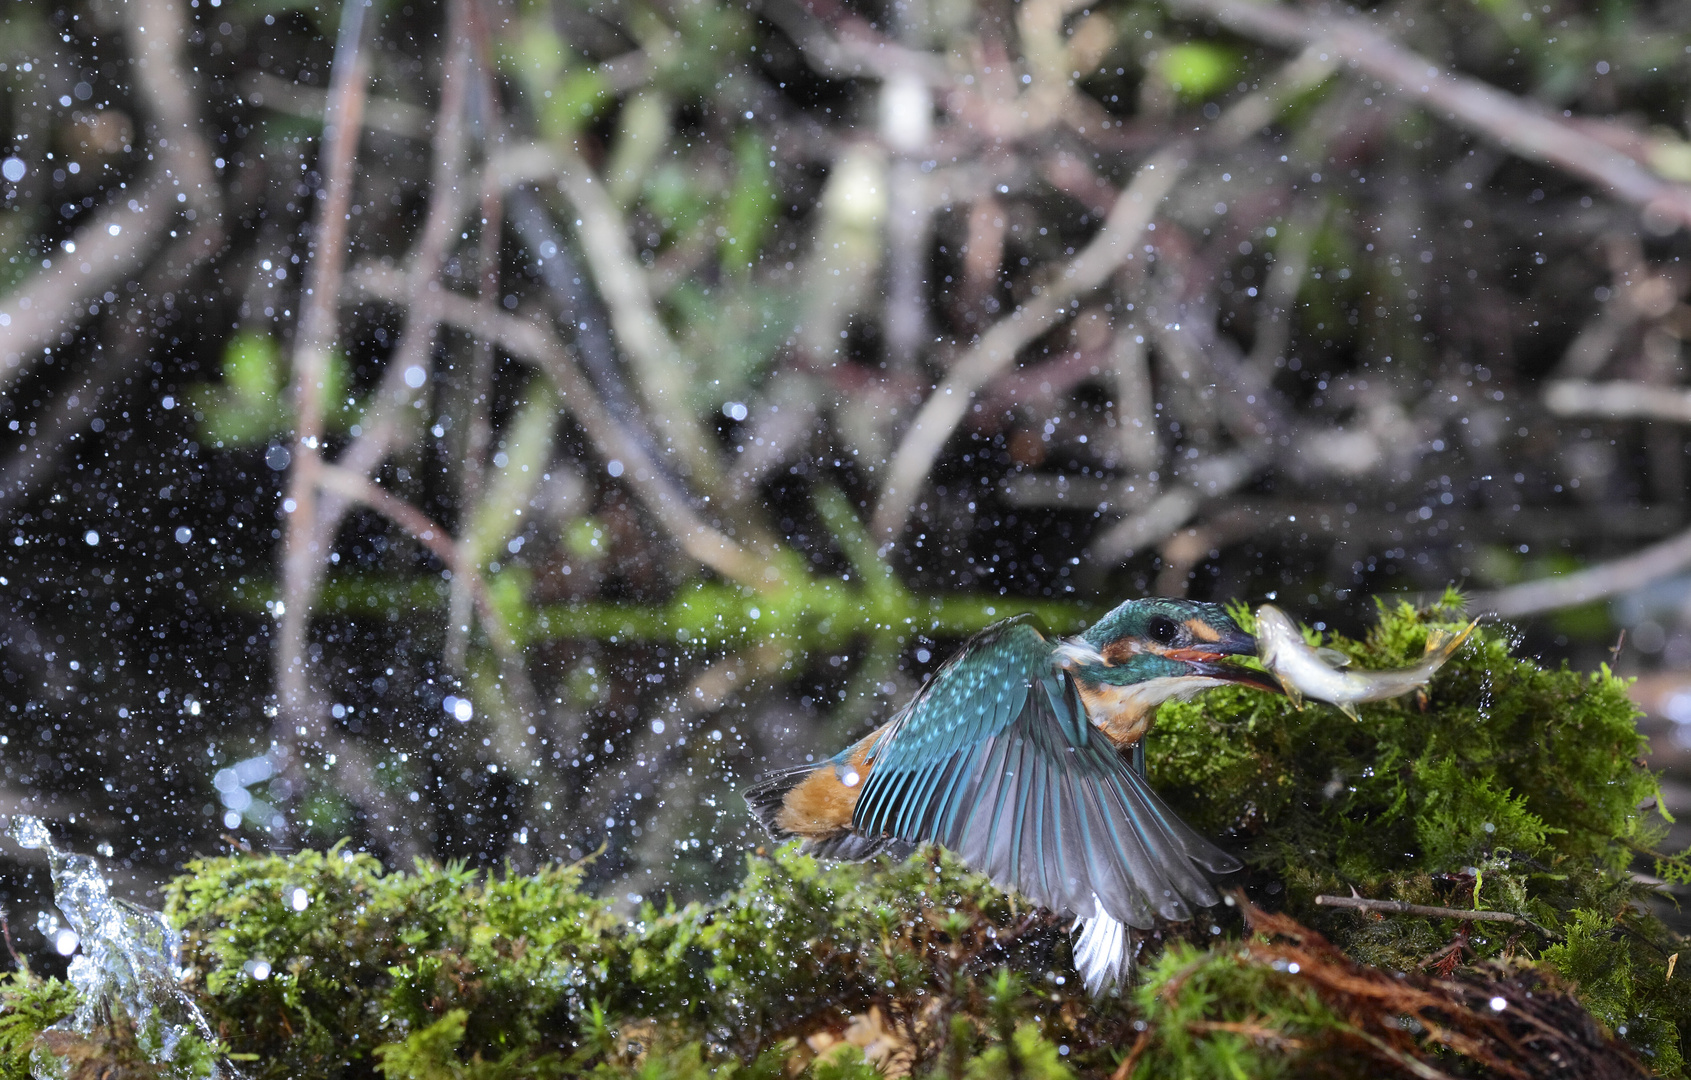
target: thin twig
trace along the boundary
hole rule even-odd
[[[1571,380],[1549,382],[1543,392],[1543,403],[1551,413],[1561,416],[1586,416],[1614,420],[1637,419],[1691,424],[1691,390],[1627,381],[1590,382]]]
[[[642,444],[610,416],[577,366],[568,349],[544,328],[536,327],[540,332],[532,339],[539,348],[528,353],[559,389],[566,409],[571,412],[603,455],[620,465],[625,482],[639,494],[643,502],[689,556],[729,579],[761,592],[778,587],[781,575],[775,564],[767,563],[703,521],[686,496],[650,456]]]
[[[1475,921],[1499,922],[1518,926],[1532,930],[1549,941],[1560,942],[1566,940],[1563,936],[1542,926],[1529,918],[1514,913],[1484,910],[1470,910],[1415,904],[1406,902],[1331,895],[1316,895],[1315,902],[1318,906],[1341,907],[1373,912]]]
[[[721,484],[722,467],[689,403],[693,364],[685,357],[661,321],[644,272],[631,248],[627,227],[605,184],[593,175],[585,161],[571,153],[563,153],[559,165],[559,184],[581,216],[576,225],[581,241],[581,251],[591,271],[623,352],[629,357],[637,376],[635,382],[658,432],[678,454],[684,474],[696,487],[715,492]]]
[[[1259,371],[1268,371],[1284,353],[1290,337],[1297,298],[1309,268],[1310,254],[1328,208],[1326,201],[1310,200],[1299,205],[1283,230],[1287,235],[1276,248],[1274,262],[1266,272],[1253,347],[1249,359],[1250,364]]]
[[[1117,450],[1122,467],[1148,485],[1148,473],[1156,467],[1162,453],[1156,429],[1154,389],[1143,335],[1132,328],[1122,327],[1115,332],[1110,355],[1109,373],[1114,387]]]
[[[463,567],[458,546],[450,534],[415,506],[382,488],[365,475],[334,464],[324,463],[319,466],[319,484],[324,491],[331,491],[375,511],[390,520],[433,554],[455,575],[462,574],[473,577],[473,568]]]
[[[1208,458],[1192,469],[1186,482],[1160,495],[1143,510],[1113,525],[1092,543],[1093,560],[1102,565],[1112,565],[1148,545],[1158,543],[1191,520],[1206,501],[1229,494],[1252,477],[1262,465],[1259,457],[1243,451]]]
[[[127,35],[136,54],[133,59],[138,95],[150,108],[151,155],[158,159],[154,168],[75,232],[51,258],[49,265],[0,301],[0,392],[7,388],[28,371],[42,354],[33,350],[60,342],[98,308],[90,303],[146,265],[180,209],[188,220],[204,224],[196,244],[171,246],[176,255],[201,260],[217,252],[223,236],[216,228],[221,200],[211,165],[212,154],[201,135],[196,101],[180,52],[189,34],[183,6],[159,0],[140,0],[122,7]]]
[[[417,507],[382,488],[362,473],[326,463],[319,466],[319,482],[323,490],[365,506],[393,522],[445,564],[455,579],[463,577],[476,604],[477,614],[499,659],[502,685],[514,696],[518,712],[531,723],[538,723],[545,715],[525,669],[520,643],[492,601],[472,559],[466,557],[464,546]],[[498,751],[504,766],[520,775],[532,775],[531,759],[518,751],[521,738],[502,730]],[[552,834],[550,821],[547,835]]]
[[[392,798],[381,787],[377,771],[366,750],[351,739],[332,735],[325,740],[323,749],[334,758],[336,788],[369,817],[373,833],[385,842],[390,860],[399,865],[405,865],[424,852],[426,845],[419,843],[416,827],[406,814],[394,806]]]
[[[40,357],[39,346],[58,344],[60,336],[80,324],[91,301],[145,265],[176,214],[166,167],[122,192],[128,199],[115,201],[75,233],[47,267],[0,301],[0,390],[5,390],[26,374]]]
[[[312,594],[328,554],[318,539],[319,473],[322,464],[319,449],[324,413],[322,394],[338,324],[338,298],[346,241],[346,223],[356,178],[355,169],[359,122],[368,80],[368,61],[361,47],[364,10],[363,0],[345,0],[324,124],[322,165],[326,189],[314,243],[307,251],[304,285],[304,304],[294,356],[293,399],[297,412],[294,460],[287,495],[293,506],[285,532],[281,572],[284,609],[276,649],[279,749],[291,748],[308,724],[321,729],[321,717],[308,715],[305,657]],[[293,767],[295,755],[289,755],[288,767]]]
[[[489,690],[497,698],[495,716],[497,740],[493,748],[506,768],[520,776],[533,777],[541,762],[528,751],[528,741],[547,720],[547,713],[528,671],[521,642],[483,589],[476,592],[477,611],[499,664],[501,685]],[[470,387],[470,415],[464,478],[468,495],[461,504],[463,514],[473,514],[479,506],[483,464],[491,436],[491,401],[495,354],[493,342],[479,335]],[[500,136],[496,76],[485,11],[477,0],[462,0],[472,48],[474,79],[468,87],[474,92],[476,118],[484,156],[490,158]],[[480,306],[483,315],[499,312],[501,282],[500,263],[503,211],[501,177],[490,168],[484,171],[481,199],[481,230],[479,238]],[[538,851],[549,854],[555,839],[561,839],[563,805],[541,796],[549,785],[527,785],[527,810],[541,819]],[[468,548],[469,526],[464,526],[466,541],[459,544],[463,564],[480,558]],[[514,723],[504,700],[508,693],[517,712]]]
[[[1013,363],[1023,347],[1047,331],[1057,318],[1067,312],[1069,300],[1101,285],[1123,260],[1134,258],[1131,248],[1184,168],[1191,147],[1182,143],[1164,149],[1143,166],[1116,202],[1099,233],[1077,257],[1013,314],[996,322],[959,361],[923,405],[891,460],[872,524],[872,533],[882,545],[896,540],[903,531],[928,474],[952,433],[973,407],[976,392]]]
[[[282,580],[283,612],[277,645],[278,725],[279,745],[290,745],[302,727],[321,729],[323,717],[309,714],[304,658],[311,606],[327,568],[327,555],[346,506],[335,498],[319,498],[320,457],[315,445],[322,408],[319,391],[327,361],[326,340],[313,348],[306,326],[327,337],[333,334],[338,312],[340,270],[360,115],[367,79],[356,27],[343,27],[325,122],[325,139],[331,140],[331,159],[324,165],[329,197],[325,205],[324,235],[317,245],[318,260],[333,264],[333,279],[307,280],[310,307],[303,318],[298,355],[317,367],[315,376],[296,358],[296,392],[300,407],[296,458],[289,494],[295,505],[285,542]],[[362,432],[339,458],[339,467],[364,476],[383,461],[410,411],[408,407],[416,392],[426,385],[436,331],[430,284],[438,276],[459,210],[454,192],[458,168],[466,60],[462,46],[449,51],[434,144],[434,165],[429,218],[414,251],[412,286],[416,289],[399,345],[362,424]],[[448,40],[461,44],[462,3],[452,4]],[[320,324],[312,321],[318,304],[327,309]],[[423,371],[425,379],[416,380],[413,368]]]
[[[492,441],[491,402],[495,354],[494,342],[482,335],[474,343],[474,357],[465,394],[465,431],[459,477],[458,503],[461,522],[473,519],[482,498],[486,454]],[[501,280],[500,256],[503,210],[499,177],[490,170],[484,170],[481,197],[481,229],[478,240],[479,296],[484,314],[497,313]],[[467,655],[471,597],[467,579],[454,576],[451,585],[445,655],[447,669],[463,673]],[[491,139],[497,124],[491,68],[483,55],[486,51],[485,34],[477,18],[473,35],[477,56],[476,104],[479,113],[478,126],[484,149],[491,149]]]
[[[927,51],[908,48],[871,31],[866,24],[853,19],[831,30],[804,7],[789,0],[771,0],[759,6],[760,14],[781,29],[798,48],[816,73],[832,78],[884,78],[911,72],[918,73],[937,90],[952,89],[955,80],[941,58]]]
[[[413,247],[405,320],[399,344],[365,414],[356,437],[339,458],[339,467],[366,477],[379,466],[414,413],[410,406],[427,385],[438,326],[434,303],[444,292],[437,283],[454,231],[464,209],[457,194],[468,59],[462,46],[466,16],[462,0],[449,7],[448,41],[458,44],[446,54],[441,98],[431,150],[433,165],[429,212],[421,237]],[[299,659],[305,644],[310,608],[327,570],[327,554],[347,506],[344,500],[329,491],[320,502],[313,499],[311,519],[300,519],[300,541],[284,549],[299,562],[284,562],[283,586],[284,608],[278,643],[278,689],[283,702],[296,700],[301,711],[308,700],[303,684],[306,671]],[[279,715],[280,739],[293,739],[302,713]],[[335,101],[335,85],[331,85],[330,102]],[[355,120],[342,125],[357,130]],[[296,495],[296,517],[302,504]]]
[[[221,198],[212,168],[212,153],[201,134],[197,106],[189,74],[179,55],[188,34],[184,7],[159,0],[138,0],[122,7],[126,33],[135,51],[136,88],[152,113],[148,126],[157,167],[79,229],[52,259],[51,265],[9,296],[0,307],[0,391],[12,384],[33,365],[32,348],[56,344],[97,308],[89,303],[146,265],[180,209],[189,221],[204,221],[197,244],[172,246],[176,254],[198,260],[214,255],[223,237],[216,228]]]
[[[1545,113],[1540,107],[1480,81],[1445,70],[1399,44],[1362,20],[1329,14],[1311,18],[1295,7],[1242,0],[1170,0],[1169,7],[1178,14],[1211,18],[1243,36],[1287,47],[1318,47],[1362,74],[1409,98],[1421,101],[1433,115],[1490,139],[1519,156],[1550,164],[1605,188],[1620,199],[1645,209],[1652,215],[1681,228],[1691,224],[1691,188],[1665,180],[1634,159],[1576,125]]]
[[[439,321],[437,303],[447,293],[439,281],[461,221],[470,206],[459,191],[462,173],[463,116],[468,94],[469,57],[463,47],[451,49],[446,57],[441,100],[430,151],[432,163],[429,211],[422,233],[412,249],[406,281],[410,292],[399,344],[389,362],[371,407],[361,421],[361,431],[338,459],[343,466],[369,475],[385,460],[403,429],[414,420],[413,404],[427,391]],[[461,11],[469,0],[458,0],[450,5],[452,23],[447,30],[460,44],[467,16]]]
[[[1157,153],[1138,172],[1116,201],[1099,233],[1067,266],[1015,312],[994,324],[973,348],[957,361],[944,381],[924,403],[890,463],[873,519],[872,534],[883,546],[896,540],[905,528],[929,472],[955,428],[971,410],[978,390],[1013,362],[1023,347],[1046,332],[1068,309],[1071,300],[1102,285],[1117,268],[1135,257],[1133,249],[1162,201],[1186,167],[1195,144],[1181,138]],[[1231,144],[1260,128],[1257,118],[1273,112],[1293,96],[1324,80],[1332,71],[1332,63],[1307,53],[1283,69],[1272,90],[1252,95],[1230,107],[1211,132],[1211,140]]]
[[[183,51],[192,33],[187,11],[181,4],[165,0],[135,0],[122,6],[126,33],[135,44],[136,87],[153,111],[152,134],[158,145],[171,155],[164,172],[176,189],[173,201],[192,208],[187,220],[195,221],[200,211],[216,213],[222,203],[213,168],[214,153],[203,135],[200,119],[202,95],[197,92],[197,68],[184,63]]]
[[[1347,1033],[1366,1043],[1377,1052],[1421,1080],[1455,1080],[1450,1075],[1439,1070],[1410,1054],[1392,1047],[1376,1036],[1355,1026],[1347,1026]]]
[[[612,416],[579,368],[571,351],[543,322],[499,311],[489,311],[470,298],[443,292],[438,297],[441,320],[497,342],[501,349],[542,369],[560,391],[564,409],[574,415],[601,456],[617,465],[624,480],[689,556],[732,581],[759,591],[780,587],[780,571],[705,522],[664,470],[658,467],[642,442]],[[403,304],[407,291],[401,276],[372,267],[359,267],[348,281],[367,296]]]
[[[8,513],[39,484],[49,480],[80,434],[125,384],[125,378],[148,360],[157,334],[151,317],[134,324],[108,307],[108,324],[118,340],[100,345],[73,387],[56,392],[55,402],[34,420],[36,434],[0,461],[0,514]],[[206,250],[217,250],[222,244],[221,231],[215,223],[186,232],[152,263],[149,295],[138,303],[150,314],[160,309],[162,300],[186,289]]]
[[[325,114],[327,92],[260,71],[249,74],[241,84],[246,97],[253,105],[276,112],[312,120],[321,120]],[[427,139],[433,129],[433,116],[427,109],[393,98],[371,97],[367,102],[361,121],[366,130],[380,131],[410,139]]]

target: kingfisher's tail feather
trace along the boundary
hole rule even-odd
[[[1080,932],[1072,947],[1075,966],[1089,992],[1095,997],[1100,997],[1113,985],[1125,986],[1132,967],[1132,942],[1125,925],[1105,914],[1100,906],[1095,917],[1077,919],[1074,925]]]

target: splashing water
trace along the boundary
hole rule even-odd
[[[179,984],[182,972],[177,960],[179,940],[161,913],[110,896],[109,886],[94,858],[58,850],[44,822],[32,816],[15,817],[8,833],[22,848],[47,850],[56,904],[79,939],[81,951],[71,959],[67,977],[80,996],[75,1014],[48,1029],[91,1036],[99,1025],[124,1013],[134,1026],[136,1042],[151,1063],[163,1066],[171,1077],[206,1077],[221,1080],[230,1074],[217,1064],[218,1042],[207,1020]],[[69,1075],[70,1061],[38,1044],[31,1057],[31,1074],[50,1080],[62,1080]]]

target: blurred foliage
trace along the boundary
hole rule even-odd
[[[1189,101],[1204,101],[1234,80],[1243,66],[1242,58],[1233,50],[1205,42],[1192,42],[1173,46],[1162,53],[1159,71],[1171,88]]]
[[[292,430],[295,411],[289,399],[292,390],[287,363],[276,340],[268,335],[245,331],[230,338],[224,349],[221,383],[194,384],[186,389],[185,397],[206,440],[217,447],[239,448],[267,442]],[[348,364],[343,355],[332,351],[324,368],[325,380],[320,390],[326,406],[325,427],[341,435],[362,415],[363,407],[347,393],[352,381]]]
[[[1618,680],[1539,668],[1484,632],[1435,678],[1427,701],[1366,705],[1359,725],[1328,707],[1221,689],[1192,704],[1166,706],[1150,745],[1151,774],[1191,819],[1228,836],[1249,866],[1225,906],[1142,935],[1138,986],[1090,1001],[1071,972],[1064,920],[1026,907],[932,848],[901,864],[823,865],[789,847],[750,856],[743,882],[715,902],[644,901],[631,910],[583,891],[585,863],[492,873],[422,862],[401,874],[350,848],[200,859],[169,887],[167,917],[184,931],[188,982],[252,1079],[557,1077],[865,1080],[876,1075],[1054,1080],[1111,1075],[1127,1056],[1137,1077],[1422,1076],[1638,1075],[1638,1059],[1659,1075],[1685,1076],[1681,1040],[1691,1032],[1691,988],[1666,973],[1682,942],[1643,911],[1646,888],[1625,871],[1631,853],[1654,843],[1656,779],[1632,760],[1642,745]],[[1328,639],[1362,668],[1399,666],[1421,655],[1429,629],[1458,626],[1453,609],[1383,605],[1379,625],[1364,640]],[[39,1029],[67,1009],[64,989],[21,973],[0,987],[0,1050],[16,1060]],[[1323,909],[1314,895],[1354,888],[1371,897],[1518,913],[1544,928]],[[1691,873],[1685,856],[1660,855],[1663,875]]]

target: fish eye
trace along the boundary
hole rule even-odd
[[[1177,625],[1173,620],[1163,616],[1157,616],[1150,620],[1147,630],[1149,637],[1154,641],[1160,644],[1167,645],[1173,643],[1178,636],[1179,630]]]

